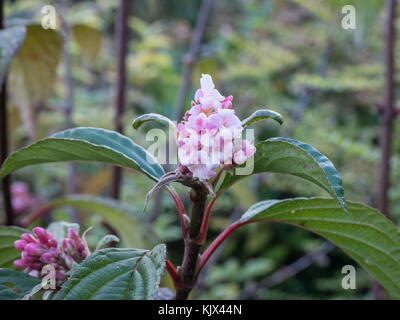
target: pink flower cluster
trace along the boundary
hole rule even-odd
[[[85,243],[73,228],[69,228],[67,232],[67,238],[63,239],[60,246],[51,233],[40,227],[35,227],[33,230],[34,236],[28,233],[22,234],[21,239],[16,241],[14,245],[17,250],[22,251],[21,259],[15,260],[14,264],[17,268],[24,269],[24,272],[34,277],[40,277],[43,266],[50,264],[55,268],[57,280],[63,280],[74,262],[78,263],[82,261],[89,255],[89,251]]]
[[[242,134],[243,128],[240,119],[236,116],[235,112],[232,108],[232,96],[225,97],[221,95],[214,85],[211,76],[207,74],[203,74],[200,80],[201,88],[196,91],[191,109],[185,113],[184,121],[178,124],[178,155],[181,168],[188,169],[193,176],[203,181],[207,180],[216,174],[215,169],[221,166],[226,168],[236,164],[241,165],[250,157],[255,153],[255,147],[247,140],[242,140]]]

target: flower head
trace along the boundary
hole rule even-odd
[[[14,265],[30,275],[34,277],[40,277],[42,269],[45,265],[52,265],[56,271],[56,279],[62,282],[65,278],[66,271],[69,271],[74,262],[78,263],[84,260],[89,254],[89,250],[84,242],[73,228],[69,228],[67,232],[67,238],[63,239],[60,245],[51,233],[40,227],[36,227],[32,230],[34,235],[27,233],[22,234],[21,239],[14,242],[14,246],[18,251],[22,251],[21,258],[14,261]]]
[[[186,112],[184,119],[178,126],[178,149],[179,165],[185,167],[194,177],[204,181],[209,179],[216,173],[214,169],[221,166],[236,164],[243,164],[248,158],[254,154],[255,148],[249,141],[245,140],[240,143],[240,147],[235,146],[236,140],[241,140],[243,128],[240,120],[236,115],[232,107],[233,96],[224,97],[217,90],[210,75],[204,73],[200,80],[201,87],[196,92],[190,110]]]

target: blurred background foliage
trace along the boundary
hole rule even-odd
[[[377,106],[383,103],[383,1],[379,0],[289,0],[218,0],[213,3],[199,55],[194,67],[190,93],[185,104],[188,108],[202,73],[211,73],[221,94],[226,95],[234,94],[234,107],[241,119],[261,107],[267,107],[281,113],[285,120],[283,127],[269,121],[256,124],[256,141],[275,136],[288,136],[309,143],[328,156],[342,174],[347,198],[376,206],[379,154],[378,141],[379,115]],[[323,240],[305,231],[278,224],[258,224],[239,229],[228,241],[200,278],[194,297],[204,299],[337,299],[370,298],[370,277],[357,265],[357,290],[342,290],[341,285],[343,265],[356,264],[337,249],[314,259],[310,267],[280,284],[253,286],[323,244]],[[132,1],[129,20],[130,38],[127,62],[127,100],[124,118],[125,134],[144,147],[150,144],[145,138],[146,128],[135,132],[130,125],[133,118],[143,113],[156,112],[172,118],[182,75],[182,59],[188,49],[201,1],[148,0]],[[57,2],[36,0],[7,1],[6,12],[7,24],[28,23],[28,35],[11,68],[9,76],[9,114],[11,149],[15,150],[35,140],[64,129],[65,65],[61,55],[61,37],[58,31],[47,32],[44,38],[40,23],[42,5],[53,4],[57,9]],[[69,1],[65,18],[71,29],[70,48],[75,106],[72,117],[75,126],[92,126],[112,129],[116,71],[116,53],[114,23],[117,1],[95,0]],[[145,196],[154,183],[143,176],[125,171],[121,201],[131,214],[116,222],[95,208],[79,208],[79,221],[86,227],[94,227],[88,235],[89,243],[95,243],[113,227],[118,234],[127,222],[133,228],[123,231],[121,246],[151,247],[157,241],[166,241],[170,258],[176,264],[180,264],[182,249],[178,217],[173,202],[164,192],[159,207],[148,207],[146,214],[141,214]],[[209,240],[213,238],[227,226],[231,220],[256,201],[301,196],[328,196],[324,192],[303,180],[279,174],[268,174],[240,182],[217,202],[210,225]],[[18,213],[22,217],[48,202],[65,195],[68,167],[60,164],[25,168],[12,175],[12,180],[26,183],[34,200],[32,204]],[[97,164],[77,164],[79,194],[108,197],[111,171],[109,167]],[[400,141],[394,138],[390,200],[390,217],[398,225],[400,220]],[[354,31],[341,28],[341,7],[350,3],[356,7],[357,27]],[[35,224],[46,224],[53,220],[69,220],[67,206],[59,206]],[[177,186],[185,201],[189,205],[185,188]],[[397,121],[394,136],[399,137],[400,125]],[[167,276],[163,285],[171,286]]]

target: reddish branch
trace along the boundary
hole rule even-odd
[[[180,278],[178,273],[173,265],[167,257],[166,260],[166,269],[167,271],[170,275],[173,281],[174,285],[177,290],[178,287],[180,282]]]
[[[181,230],[183,238],[186,238],[186,224],[185,219],[186,214],[184,206],[180,197],[174,189],[168,187],[167,189],[169,193],[173,199],[177,208],[179,216],[181,226]]]
[[[231,225],[227,228],[213,241],[202,255],[201,258],[199,267],[198,272],[199,273],[204,266],[215,251],[224,241],[228,236],[232,234],[235,230],[242,226],[251,222],[252,221],[248,221],[240,223],[235,223]]]
[[[122,118],[124,110],[125,98],[126,70],[126,59],[128,44],[128,23],[127,25],[129,6],[129,0],[120,0],[120,4],[116,20],[116,33],[118,54],[117,59],[117,90],[115,102],[115,108],[114,123],[116,131],[122,133],[123,129]],[[119,167],[114,167],[112,173],[111,196],[116,199],[119,198],[121,179],[122,181],[122,169]]]
[[[0,164],[1,166],[7,157],[8,151],[8,136],[7,113],[7,107],[6,84],[6,77],[4,77],[4,81],[1,85],[0,100]],[[12,225],[14,222],[14,218],[13,211],[11,203],[10,186],[10,177],[9,175],[1,180],[3,200],[3,204],[6,215],[6,225]],[[3,20],[3,8],[4,4],[2,0],[0,3],[0,29],[4,29]]]

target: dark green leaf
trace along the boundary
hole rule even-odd
[[[80,128],[66,130],[55,134],[48,138],[39,141],[12,154],[4,163],[0,172],[0,179],[16,170],[30,165],[54,162],[79,161],[86,161],[107,163],[133,169],[144,173],[154,180],[156,180],[164,174],[164,170],[148,152],[128,138],[116,132],[98,128],[79,127]]]
[[[324,237],[338,246],[370,273],[386,288],[392,297],[400,299],[400,233],[397,227],[393,224],[378,211],[362,204],[347,201],[349,212],[346,216],[334,200],[317,198],[297,198],[284,200],[268,200],[257,203],[244,213],[238,223],[244,223],[251,221],[269,221],[287,223],[306,229]]]
[[[253,174],[265,172],[285,173],[300,177],[312,182],[325,190],[338,201],[342,207],[346,212],[346,204],[344,198],[344,194],[341,175],[336,169],[330,160],[313,147],[300,141],[280,137],[278,138],[272,138],[261,142],[256,145],[257,150],[254,159],[254,170]],[[232,175],[226,174],[224,179],[217,192],[219,193],[223,191],[240,179],[247,177],[243,175]]]
[[[41,284],[41,280],[33,277],[25,273],[8,269],[0,268],[0,299],[16,299],[21,298],[25,295],[29,293],[36,286]]]
[[[65,283],[55,299],[70,300],[95,300],[99,299],[122,300],[143,300],[154,299],[164,269],[166,250],[165,245],[158,245],[153,250],[129,249],[112,248],[99,250],[93,254],[81,264],[77,268],[69,280]]]

